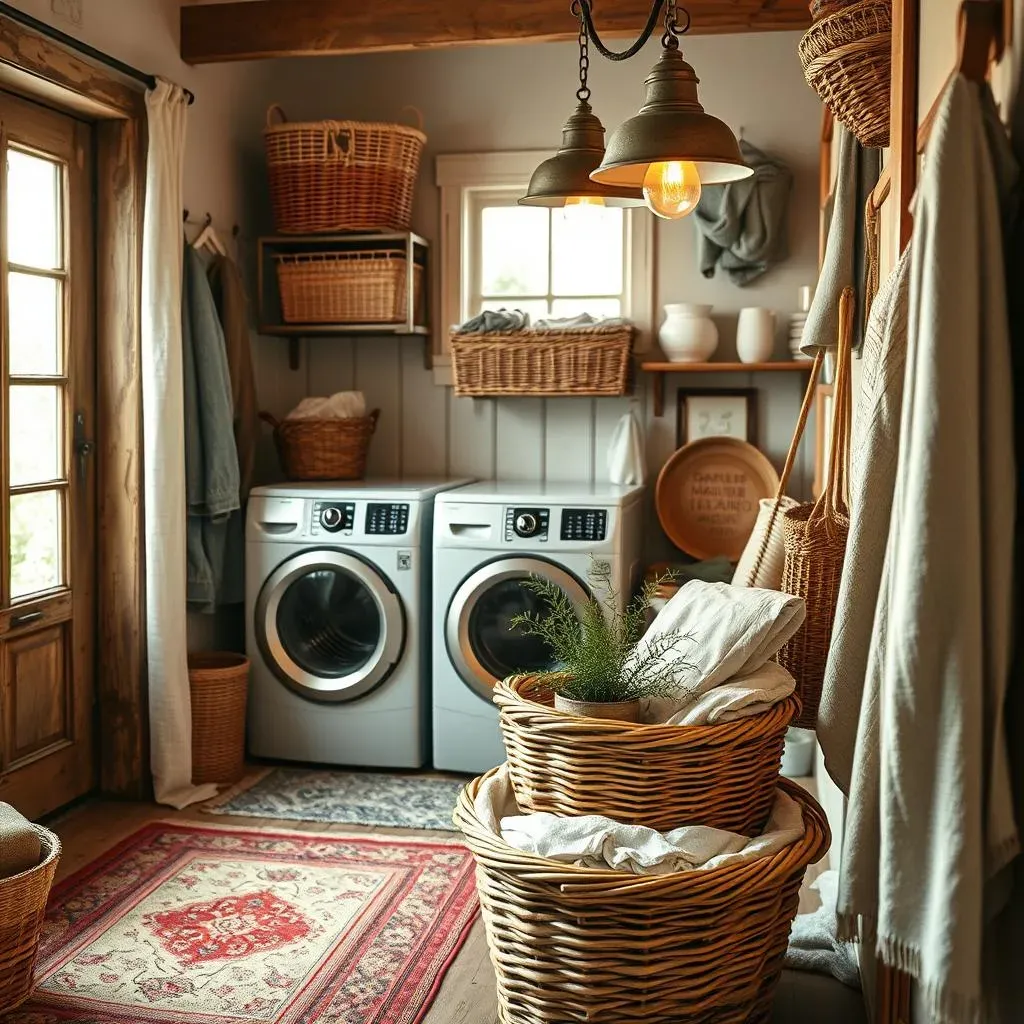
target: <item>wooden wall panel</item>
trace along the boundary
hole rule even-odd
[[[543,399],[534,398],[497,399],[496,420],[496,449],[495,472],[498,479],[524,481],[545,479],[544,459],[545,455],[545,412]]]
[[[431,374],[424,369],[424,351],[419,338],[403,341],[401,350],[402,408],[401,439],[401,474],[406,477],[443,477],[447,471],[448,455],[446,442],[448,433],[447,418],[448,414],[447,389],[436,385]]]
[[[594,443],[595,405],[598,400],[582,398],[559,398],[546,400],[546,428],[544,433],[545,475],[547,479],[591,483],[594,478]]]
[[[370,447],[367,468],[369,475],[381,478],[394,478],[402,475],[402,427],[403,409],[401,349],[406,340],[394,337],[372,337],[356,339],[356,371],[354,377],[354,386],[364,393],[367,409],[380,408],[381,415]]]
[[[7,706],[4,718],[9,730],[4,743],[4,769],[16,767],[18,763],[74,738],[68,687],[66,649],[68,628],[65,623],[6,642],[5,648],[4,688]]]
[[[493,478],[496,471],[496,402],[454,397],[449,388],[445,389],[448,393],[448,435],[447,439],[448,457],[448,471],[452,477],[469,476],[479,479]]]

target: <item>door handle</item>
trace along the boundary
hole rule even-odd
[[[9,620],[9,629],[15,629],[39,621],[44,617],[43,611],[34,611],[12,616]]]
[[[86,425],[84,412],[77,411],[74,418],[74,436],[73,443],[78,462],[79,482],[84,485],[86,479],[88,467],[88,459],[95,449],[92,441],[86,437]]]

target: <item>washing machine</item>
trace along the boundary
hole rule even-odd
[[[290,484],[253,489],[248,504],[246,531],[246,618],[251,677],[248,711],[249,752],[260,757],[341,765],[417,768],[429,757],[429,633],[431,534],[434,496],[459,482],[365,482]]]
[[[578,608],[592,596],[602,601],[607,595],[593,592],[590,579],[594,562],[605,563],[610,571],[609,580],[621,603],[629,600],[641,574],[642,487],[549,482],[542,484],[486,482],[470,484],[436,496],[434,529],[433,762],[435,768],[480,773],[506,759],[491,693],[496,680],[521,671],[544,671],[557,667],[545,642],[510,628],[511,619],[520,613],[545,611],[543,599],[522,585],[533,574],[555,582]]]

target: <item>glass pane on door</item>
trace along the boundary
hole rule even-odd
[[[13,600],[20,600],[61,586],[64,581],[62,549],[62,496],[56,489],[12,496],[10,500],[10,561],[11,596]]]
[[[62,265],[61,224],[61,205],[63,169],[58,162],[13,148],[8,151],[7,171],[8,203],[8,260],[12,263],[40,269],[56,269]]]
[[[369,662],[377,648],[383,627],[377,605],[369,590],[358,578],[341,569],[321,568],[306,573],[290,584],[281,599],[277,610],[277,632],[284,650],[302,670],[318,678],[338,678],[355,673]]]
[[[55,278],[15,272],[8,274],[9,368],[11,375],[58,375],[62,373],[62,336],[60,307],[63,291],[62,282]]]
[[[490,587],[477,599],[469,615],[468,640],[479,662],[493,676],[500,679],[519,672],[550,671],[558,668],[557,660],[547,642],[541,638],[524,634],[520,627],[511,627],[512,620],[518,615],[529,613],[544,616],[550,613],[550,602],[545,598],[524,587],[522,578],[509,578],[496,583]]]
[[[56,386],[32,385],[15,385],[10,388],[9,415],[10,474],[11,485],[18,486],[53,481],[63,476],[61,462],[61,421],[62,389]]]

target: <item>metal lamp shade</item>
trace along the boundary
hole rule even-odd
[[[695,163],[702,185],[722,184],[749,177],[754,172],[743,161],[737,139],[724,122],[704,112],[697,95],[698,80],[693,69],[676,48],[666,48],[646,80],[646,99],[638,114],[624,122],[612,134],[601,164],[590,174],[595,182],[616,188],[641,188],[648,168],[652,163],[671,161]]]
[[[574,113],[563,126],[562,146],[554,156],[542,162],[533,173],[526,194],[518,201],[523,206],[562,207],[568,197],[600,199],[609,207],[636,206],[643,205],[645,199],[639,186],[629,187],[606,185],[593,180],[591,174],[598,168],[604,154],[604,128],[586,101],[580,101]]]

